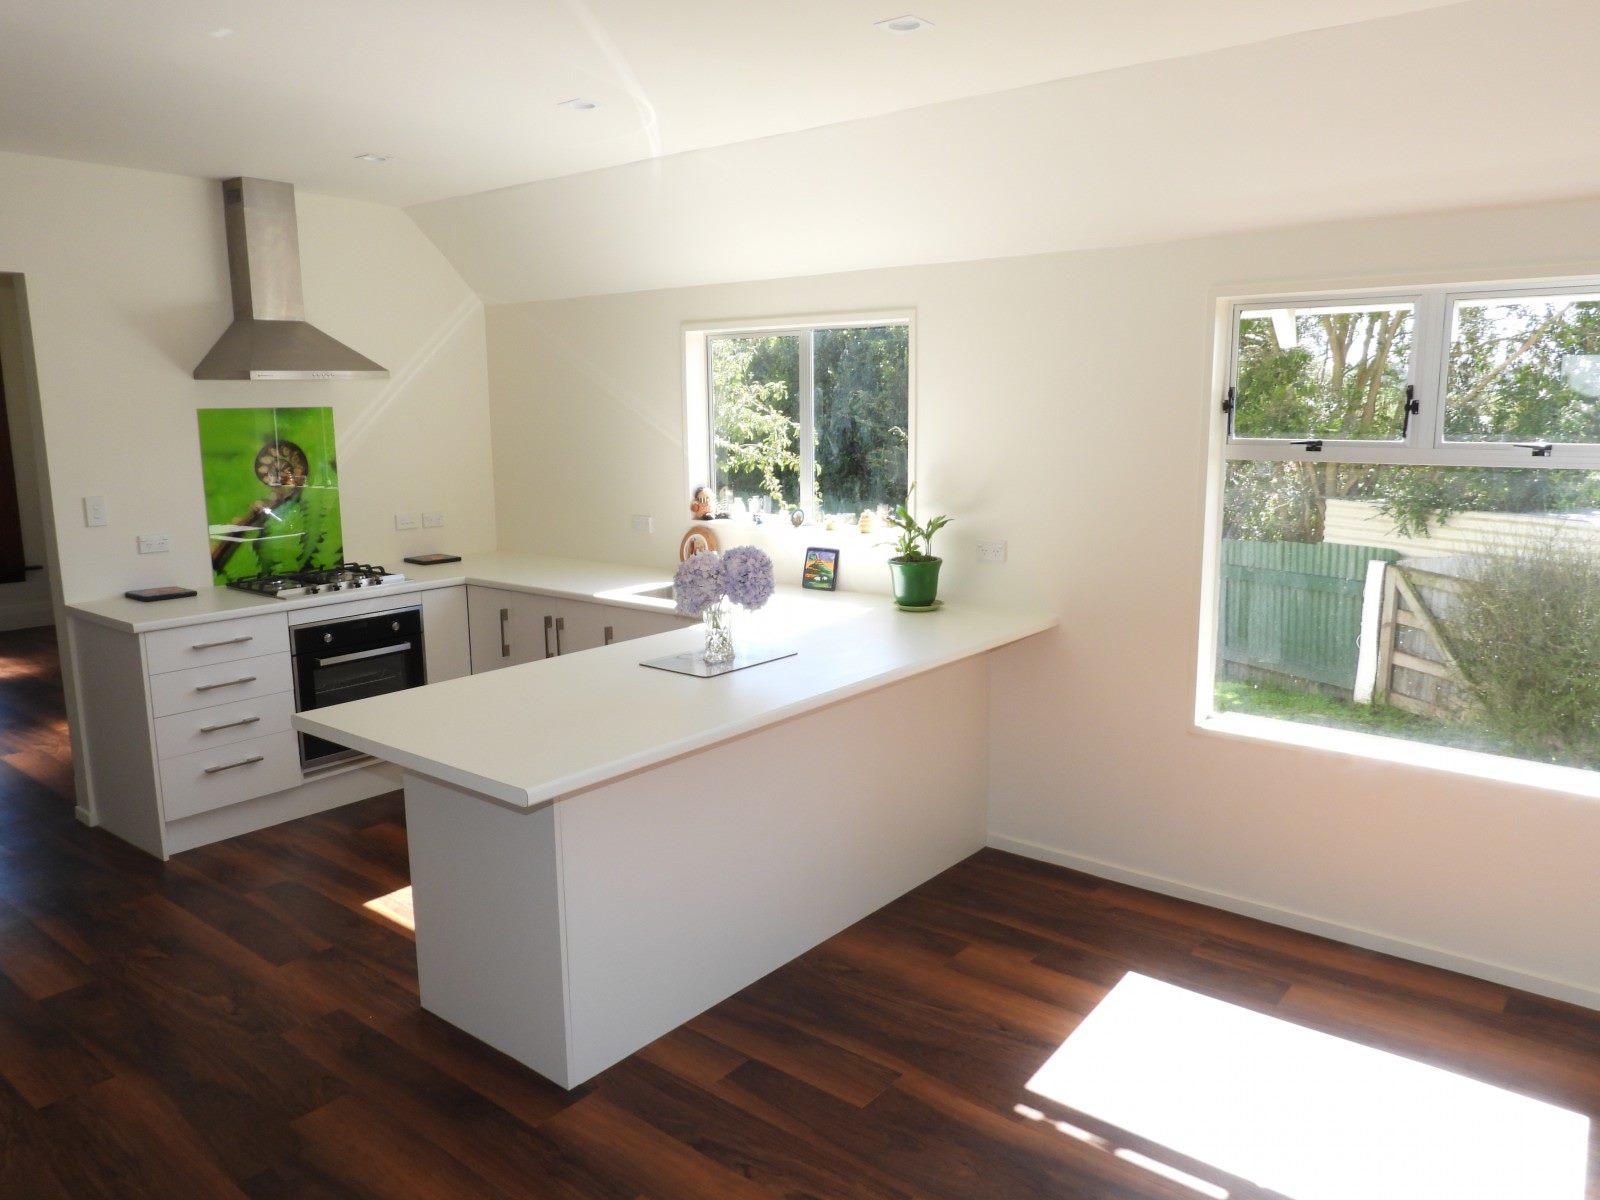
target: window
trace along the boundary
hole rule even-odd
[[[910,472],[910,327],[907,319],[824,323],[795,328],[719,330],[690,335],[691,379],[697,337],[704,342],[704,475],[691,451],[691,468],[697,482],[708,475],[718,497],[736,502],[733,507],[800,507],[812,518],[898,505],[906,499]]]
[[[1209,714],[1240,714],[1495,754],[1504,758],[1600,771],[1600,580],[1600,291],[1567,286],[1473,292],[1438,289],[1369,297],[1310,297],[1233,305],[1221,464],[1220,545],[1215,550],[1215,653],[1206,667],[1203,708]]]

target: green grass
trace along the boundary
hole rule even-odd
[[[1246,713],[1314,725],[1358,731],[1449,746],[1500,752],[1482,733],[1468,726],[1418,716],[1388,705],[1360,705],[1326,695],[1310,694],[1272,685],[1233,681],[1218,681],[1215,691],[1216,711]]]

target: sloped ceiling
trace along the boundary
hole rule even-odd
[[[1469,3],[1063,81],[420,206],[410,212],[488,301],[514,301],[1119,245],[1321,220],[1578,196],[1600,192],[1600,98],[1591,81],[1600,53],[1600,7],[1587,0],[1479,0]]]
[[[0,5],[0,149],[201,176],[260,175],[314,190],[404,205],[866,117],[962,97],[1435,6],[1448,0],[886,0],[883,8],[847,0],[162,0],[15,0]],[[875,29],[874,22],[906,13],[903,3],[936,24],[912,36]],[[556,106],[578,96],[600,107],[579,113]],[[367,151],[394,157],[381,165],[356,160]]]

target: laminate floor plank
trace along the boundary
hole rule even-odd
[[[1029,1079],[1131,971],[1575,1110],[1590,1120],[1588,1200],[1600,1200],[1600,1013],[986,848],[568,1093],[419,1007],[414,940],[364,905],[409,883],[404,801],[397,792],[159,861],[74,820],[70,748],[50,632],[0,633],[0,1199],[259,1200],[1144,1200],[1281,1200],[1208,1164],[1027,1090]]]

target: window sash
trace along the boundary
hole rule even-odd
[[[799,339],[798,431],[800,464],[799,505],[811,521],[822,517],[816,500],[815,393],[815,334],[823,331],[871,328],[906,328],[908,341],[907,402],[908,423],[907,478],[915,480],[915,379],[914,328],[910,316],[877,316],[830,318],[802,325],[741,325],[703,329],[705,394],[707,478],[711,481],[714,493],[718,490],[714,380],[712,361],[714,344],[720,340],[739,338],[795,337]]]
[[[1454,287],[1349,293],[1311,293],[1247,298],[1232,303],[1227,310],[1227,356],[1222,395],[1217,398],[1223,457],[1231,461],[1332,461],[1359,464],[1600,469],[1600,443],[1552,442],[1549,455],[1535,455],[1530,449],[1507,442],[1471,442],[1448,439],[1445,432],[1448,365],[1456,305],[1463,301],[1600,293],[1600,280],[1569,280],[1466,288]],[[1323,438],[1320,450],[1312,450],[1287,438],[1252,438],[1235,435],[1225,406],[1237,390],[1239,365],[1239,323],[1244,313],[1279,308],[1340,308],[1383,307],[1408,303],[1415,308],[1409,376],[1419,411],[1411,417],[1403,442]]]

